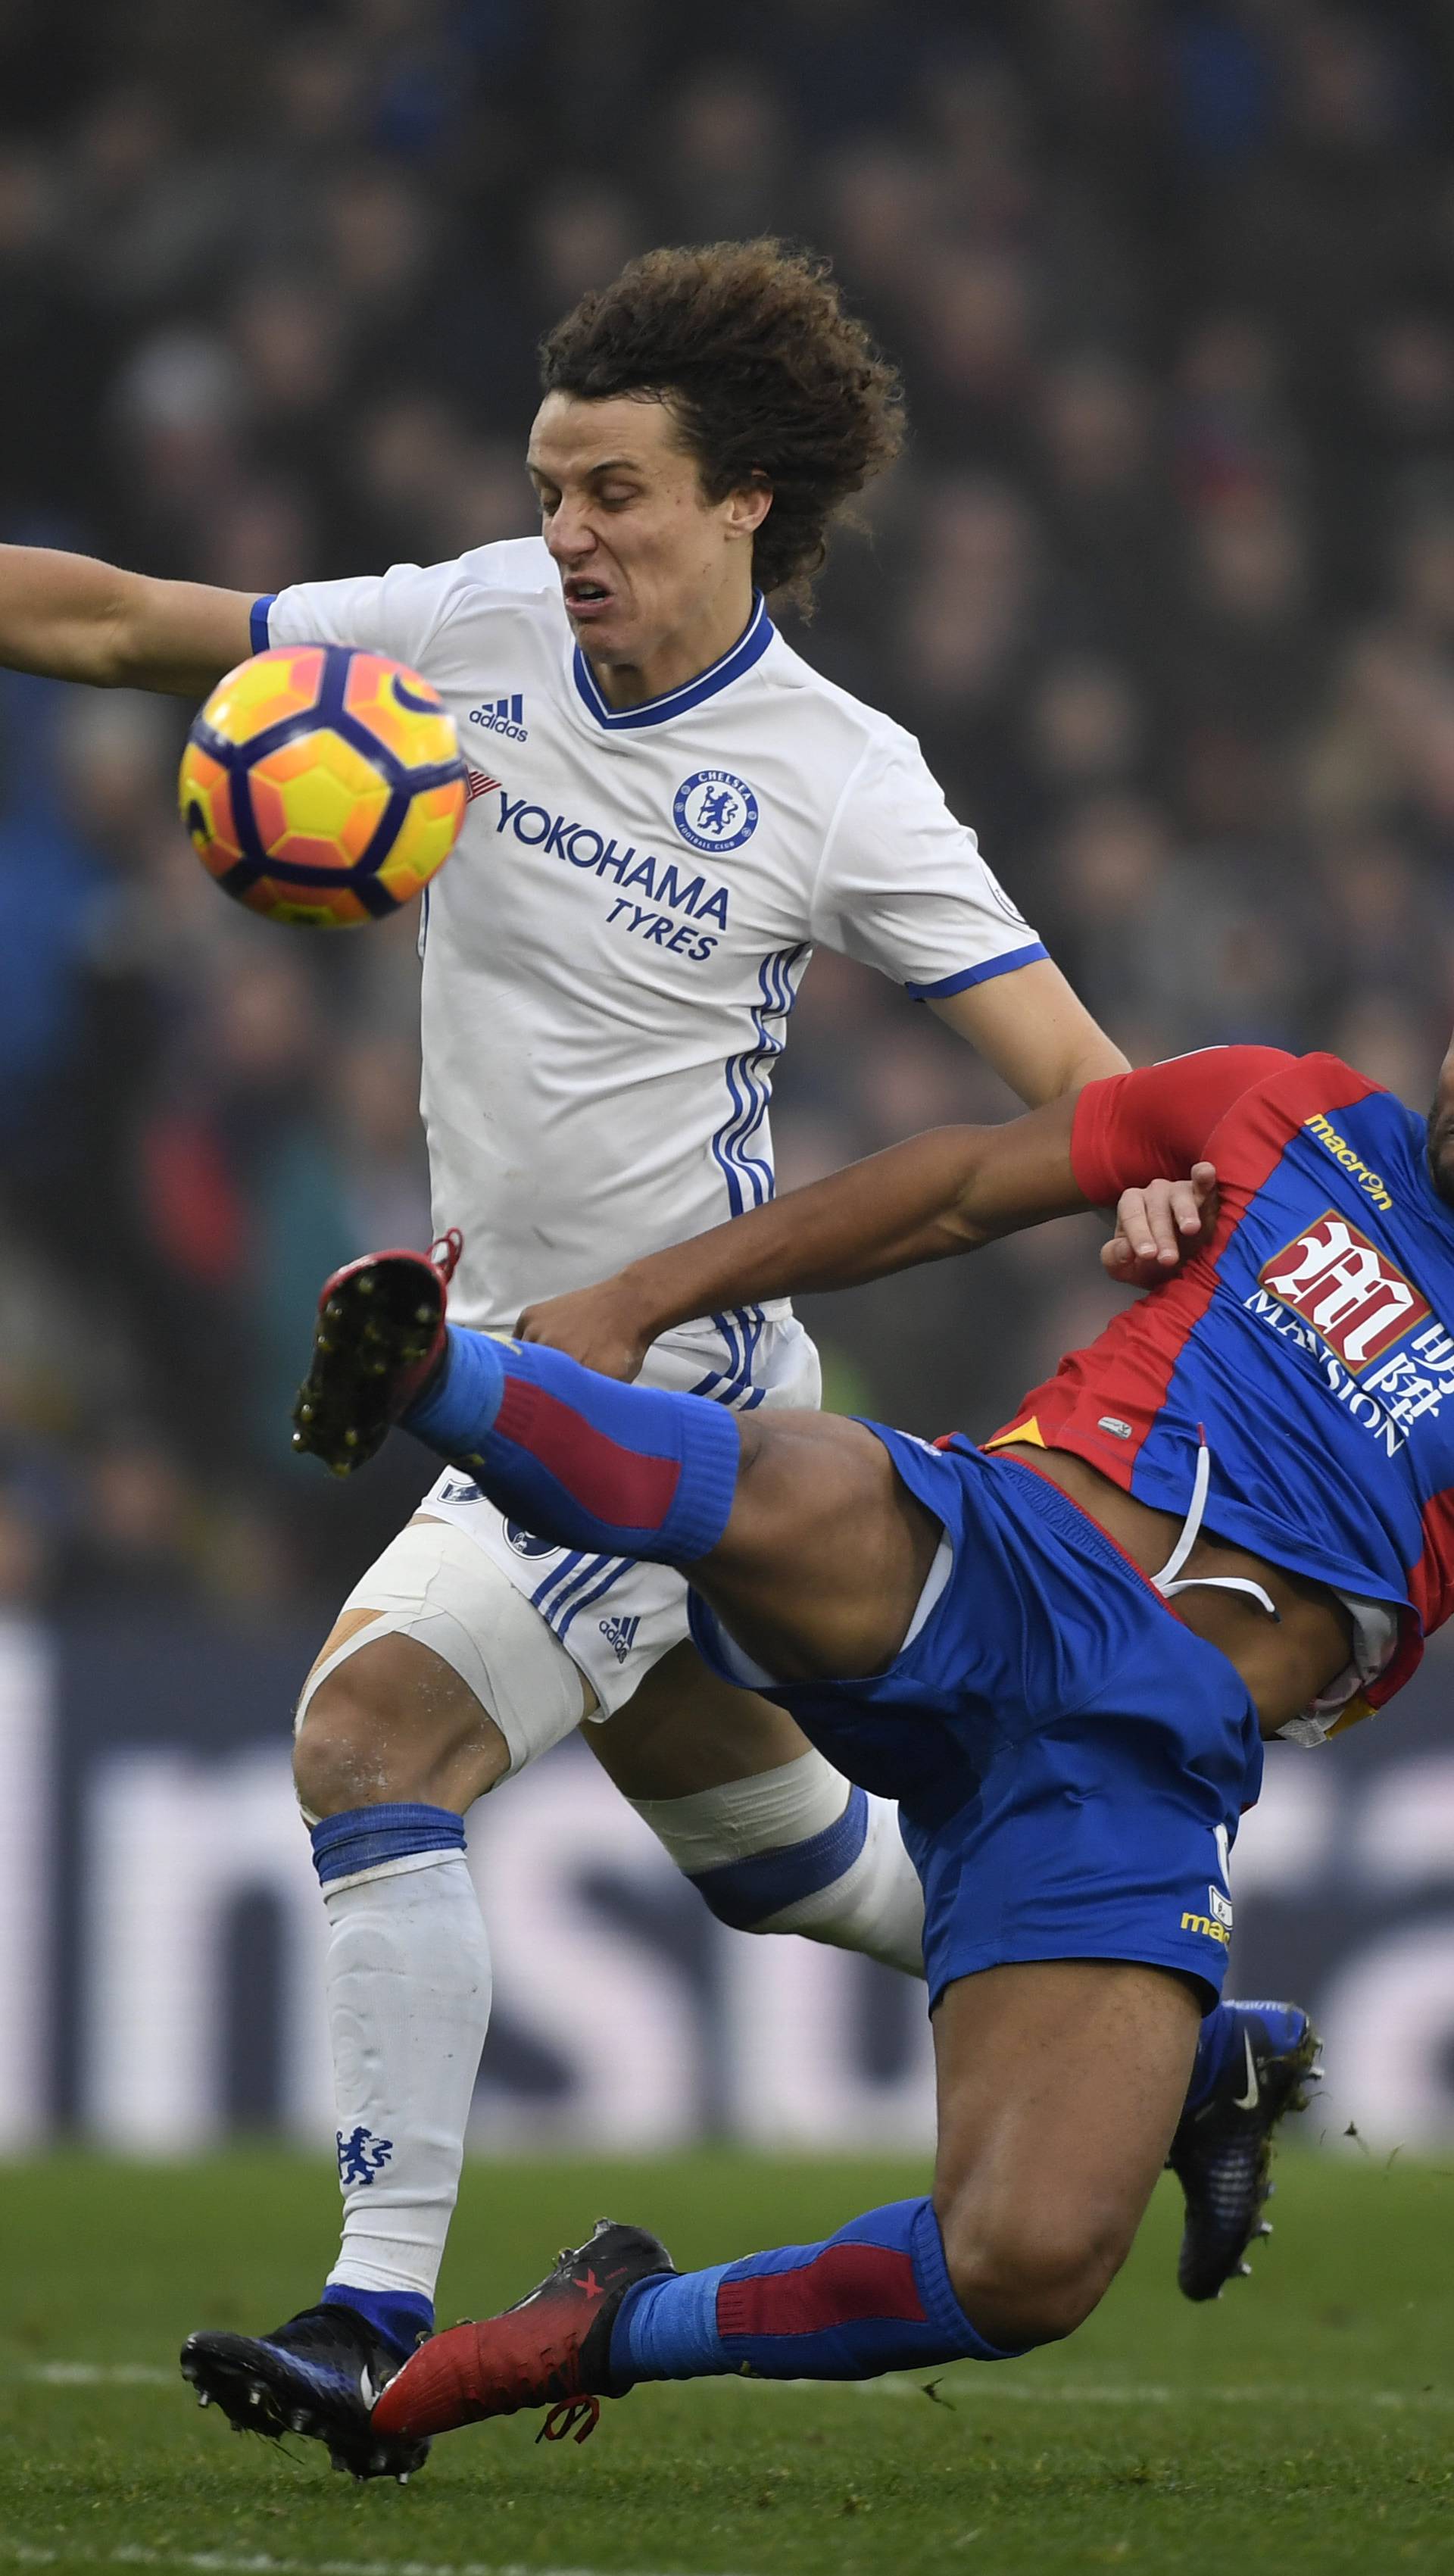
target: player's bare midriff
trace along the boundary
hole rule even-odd
[[[1181,1573],[1185,1576],[1240,1576],[1264,1586],[1277,1608],[1276,1622],[1246,1594],[1198,1589],[1179,1594],[1165,1605],[1190,1631],[1223,1653],[1239,1672],[1258,1711],[1262,1734],[1270,1736],[1309,1705],[1347,1666],[1352,1649],[1352,1621],[1332,1589],[1293,1573],[1203,1528]],[[1077,1454],[1050,1448],[1007,1442],[995,1452],[1051,1481],[1094,1520],[1149,1578],[1165,1564],[1180,1532],[1177,1517],[1143,1504]]]

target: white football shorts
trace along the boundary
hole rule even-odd
[[[420,1503],[417,1514],[356,1584],[343,1609],[372,1608],[379,1614],[312,1670],[297,1711],[299,1723],[318,1684],[355,1651],[385,1634],[411,1635],[440,1655],[463,1679],[500,1728],[510,1749],[512,1776],[582,1722],[585,1677],[595,1695],[594,1720],[606,1719],[629,1700],[651,1667],[688,1635],[686,1581],[672,1567],[561,1548],[506,1517],[461,1470],[449,1468]],[[698,1327],[653,1345],[641,1382],[714,1395],[740,1411],[758,1407],[817,1409],[822,1395],[817,1348],[799,1321],[722,1319],[722,1330]]]

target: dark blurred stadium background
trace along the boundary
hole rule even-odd
[[[825,670],[905,721],[1051,948],[1133,1059],[1243,1038],[1332,1047],[1421,1104],[1454,1012],[1454,24],[1443,6],[1127,0],[745,0],[724,21],[654,0],[348,0],[336,7],[136,0],[124,11],[0,0],[0,534],[249,589],[439,557],[531,526],[521,462],[539,330],[649,242],[777,230],[821,246],[907,376],[913,434],[906,462],[839,546],[805,648]],[[427,1481],[406,1448],[347,1494],[289,1459],[284,1417],[318,1277],[372,1241],[427,1239],[410,925],[337,939],[265,928],[217,897],[175,822],[172,779],[185,709],[0,676],[0,2142],[76,2120],[121,2145],[188,2144],[241,2121],[328,2130],[312,1966],[322,1921],[285,1783],[289,1696],[342,1594]],[[481,2135],[659,2144],[713,2127],[824,2144],[924,2133],[917,2000],[860,1963],[718,1933],[573,1746],[476,1817],[502,2001],[481,2098]],[[1397,1715],[1322,1757],[1280,1751],[1242,1858],[1236,1986],[1308,1991],[1333,2026],[1340,2104],[1380,2144],[1454,2137],[1454,1656],[1436,1652]],[[1104,1314],[1092,1228],[1069,1226],[815,1312],[839,1404],[988,1430],[1057,1350]],[[888,986],[824,953],[798,1006],[775,1118],[781,1172],[799,1178],[931,1121],[1004,1107],[994,1082]]]

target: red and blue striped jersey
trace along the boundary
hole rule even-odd
[[[1030,1395],[991,1445],[1013,1436],[1077,1453],[1146,1504],[1182,1516],[1188,1507],[1202,1431],[1212,1456],[1206,1528],[1295,1572],[1400,1609],[1401,1647],[1367,1699],[1385,1701],[1417,1663],[1424,1637],[1454,1610],[1454,1211],[1435,1190],[1426,1161],[1426,1121],[1335,1057],[1230,1046],[1089,1085],[1077,1105],[1072,1144],[1074,1176],[1090,1202],[1105,1205],[1156,1174],[1179,1177],[1199,1158],[1216,1163],[1221,1204],[1214,1236],[1175,1276],[1141,1297]]]

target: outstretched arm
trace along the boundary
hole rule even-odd
[[[948,1126],[913,1138],[668,1250],[631,1265],[610,1282],[528,1308],[516,1328],[521,1339],[550,1342],[610,1375],[633,1376],[650,1342],[676,1324],[725,1309],[809,1290],[845,1287],[966,1250],[1023,1226],[1087,1207],[1069,1159],[1075,1102],[1065,1098],[1001,1126]]]
[[[191,697],[205,697],[218,679],[250,653],[250,600],[246,594],[203,585],[149,578],[88,557],[42,548],[4,546],[0,548],[0,663],[25,671],[103,686],[144,688]]]
[[[1052,961],[1043,960],[931,1004],[936,1014],[976,1048],[1029,1107],[1038,1107],[1128,1069],[1124,1055],[1101,1030]],[[1152,1286],[1175,1270],[1201,1237],[1205,1219],[1215,1220],[1215,1205],[1205,1188],[1198,1199],[1183,1182],[1148,1177],[1142,1185],[1121,1194],[1112,1235],[1101,1251],[1102,1267],[1117,1284],[1133,1291]]]
[[[1205,1149],[1222,1115],[1241,1094],[1291,1061],[1277,1050],[1229,1046],[1098,1082],[1000,1126],[956,1126],[927,1132],[691,1240],[631,1265],[610,1281],[527,1309],[516,1328],[520,1337],[561,1347],[607,1375],[634,1377],[653,1338],[692,1318],[801,1291],[849,1286],[965,1250],[1046,1219],[1109,1203],[1136,1181],[1192,1173],[1175,1182],[1170,1203],[1179,1231],[1194,1236],[1216,1183]]]

